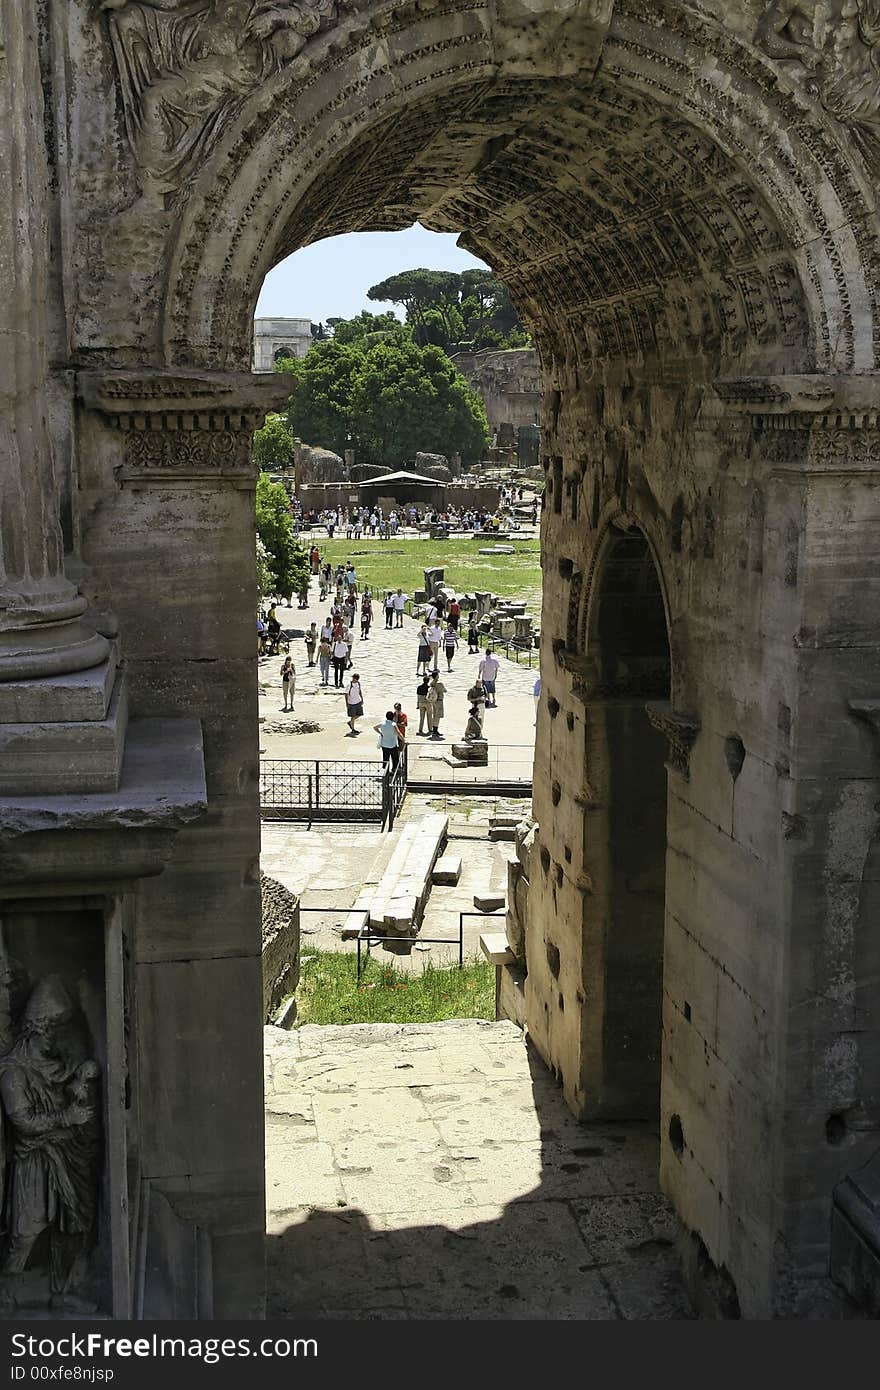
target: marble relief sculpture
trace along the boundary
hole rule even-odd
[[[94,1059],[83,1056],[84,1026],[80,1013],[58,975],[49,975],[35,983],[22,1007],[24,973],[18,964],[4,957],[0,978],[0,1022],[5,1026],[3,1055],[0,1059],[0,1106],[2,1110],[2,1206],[3,1254],[0,1266],[0,1301],[7,1305],[19,1303],[21,1282],[39,1238],[48,1232],[49,1292],[52,1309],[85,1313],[96,1306],[75,1292],[78,1258],[87,1252],[95,1231],[101,1162],[100,1102],[100,1067]]]
[[[106,14],[122,98],[127,136],[137,161],[143,194],[168,192],[177,188],[209,150],[236,106],[270,75],[299,54],[311,37],[332,24],[336,18],[337,0],[257,0],[250,4],[237,0],[98,0],[98,8]]]
[[[827,0],[826,4],[812,0],[773,0],[762,13],[755,39],[771,59],[794,62],[802,70],[807,88],[817,95],[828,111],[839,119],[856,124],[880,126],[880,0]]]

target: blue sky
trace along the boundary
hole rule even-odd
[[[352,317],[365,308],[378,312],[395,306],[369,302],[366,292],[370,286],[398,272],[419,267],[457,271],[483,267],[484,263],[458,247],[454,234],[434,233],[416,224],[405,231],[353,233],[320,241],[304,248],[280,263],[266,277],[256,309],[256,317],[304,317],[316,322],[331,317]]]

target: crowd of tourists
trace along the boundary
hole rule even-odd
[[[425,526],[446,527],[450,530],[495,532],[517,528],[520,524],[513,512],[514,505],[523,499],[522,487],[504,486],[500,489],[499,502],[496,508],[472,507],[424,508],[412,505],[393,508],[386,514],[381,505],[344,507],[340,506],[315,512],[294,507],[294,527],[296,534],[322,528],[331,540],[336,536],[356,541],[367,537],[390,541],[406,528],[412,530]],[[536,525],[538,506],[537,499],[533,499],[531,522]]]
[[[361,588],[353,561],[334,566],[323,560],[315,544],[309,551],[310,573],[317,583],[320,601],[330,606],[322,623],[312,620],[304,636],[308,669],[318,667],[320,688],[334,687],[343,698],[349,737],[358,737],[366,703],[364,685],[354,655],[355,642],[369,640],[376,610],[384,613],[384,631],[402,629],[408,596],[400,587],[375,596],[369,586]],[[466,639],[468,655],[481,655],[475,613],[469,612],[465,639],[465,616],[458,598],[438,595],[431,601],[416,634],[415,671],[417,682],[415,693],[418,726],[413,734],[441,741],[447,689],[441,678],[440,661],[445,658],[447,674],[451,672],[460,648]],[[482,656],[474,682],[468,692],[469,708],[465,739],[481,738],[484,709],[495,707],[499,662],[490,645]],[[407,740],[408,720],[401,703],[397,701],[382,722],[373,726],[385,766],[395,767]],[[260,612],[257,621],[259,655],[277,655],[285,638],[274,603]],[[280,670],[284,712],[293,711],[296,688],[296,665],[288,650]]]

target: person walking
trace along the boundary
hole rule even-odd
[[[347,716],[351,734],[357,736],[359,732],[355,726],[357,719],[363,715],[363,693],[359,675],[356,671],[351,678],[350,684],[345,694]]]
[[[422,624],[419,631],[418,638],[417,667],[416,674],[427,674],[427,669],[431,659],[431,650],[425,624]]]
[[[319,636],[316,624],[313,619],[309,628],[306,632],[304,640],[307,652],[307,662],[309,668],[315,666],[315,654],[318,643]]]
[[[478,669],[478,677],[482,682],[487,697],[486,702],[487,709],[496,707],[496,680],[500,663],[494,655],[493,647],[489,647]]]
[[[338,634],[334,639],[332,649],[332,660],[334,671],[334,687],[343,688],[343,678],[348,659],[349,648],[344,636],[341,625]]]
[[[447,614],[449,624],[457,631],[459,626],[461,611],[461,607],[457,598],[453,597],[450,601]]]
[[[362,600],[361,609],[361,640],[368,640],[370,627],[372,622],[372,603],[368,594],[365,594]]]
[[[318,645],[318,661],[320,676],[320,685],[324,687],[328,687],[332,650],[332,646],[329,637],[322,635]]]
[[[447,662],[447,668],[448,672],[452,672],[452,664],[459,641],[457,631],[450,618],[443,638],[444,650]]]
[[[440,722],[444,716],[444,697],[447,689],[440,680],[439,673],[435,671],[431,676],[427,697],[428,713],[428,720],[430,727],[430,736],[433,740],[442,738],[439,729]]]
[[[422,678],[416,689],[417,710],[419,717],[419,727],[417,731],[418,736],[430,734],[430,728],[428,724],[428,694],[430,686],[430,681],[427,673],[423,673]]]
[[[296,671],[292,658],[288,654],[283,663],[280,671],[284,702],[283,711],[293,710],[295,690]]]
[[[395,628],[403,628],[404,610],[405,603],[407,596],[398,588],[392,599],[395,621]]]
[[[389,590],[385,596],[384,602],[385,624],[386,631],[392,628],[394,612],[393,594]]]
[[[436,618],[429,624],[426,630],[426,635],[430,650],[430,654],[433,662],[433,671],[437,674],[439,667],[439,650],[443,634],[442,630]]]
[[[469,618],[468,635],[468,654],[479,654],[479,636],[476,617],[473,612]]]
[[[392,709],[386,712],[384,722],[373,727],[379,735],[378,744],[382,752],[383,766],[393,772],[399,762],[400,754],[400,742],[398,728]]]

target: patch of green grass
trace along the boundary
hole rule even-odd
[[[386,541],[360,542],[326,538],[317,542],[323,558],[335,566],[351,559],[355,565],[360,587],[369,586],[375,595],[399,588],[410,595],[424,584],[424,569],[443,565],[446,580],[460,592],[491,591],[503,597],[524,599],[536,617],[540,612],[541,592],[540,545],[539,539],[501,540],[515,546],[515,554],[502,556],[479,556],[479,548],[493,542],[484,540],[458,539],[439,541],[397,538]]]
[[[487,961],[478,958],[465,962],[463,968],[434,966],[429,960],[418,975],[398,971],[390,964],[371,955],[358,985],[355,954],[320,951],[304,962],[297,994],[297,1026],[308,1024],[345,1024],[365,1022],[424,1023],[457,1018],[495,1019],[495,968]]]

